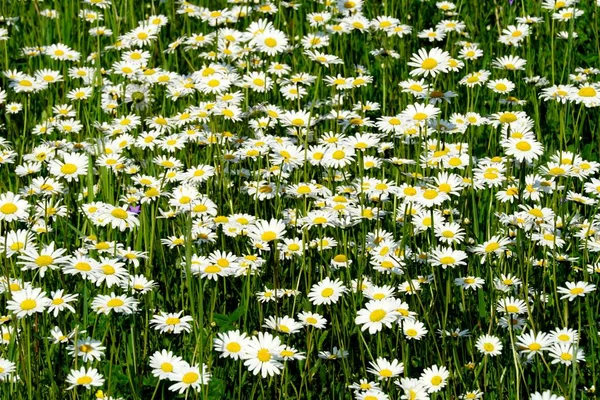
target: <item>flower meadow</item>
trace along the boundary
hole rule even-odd
[[[600,371],[600,305],[597,288],[600,277],[600,0],[430,1],[403,0],[203,1],[116,0],[32,1],[0,1],[0,389],[1,399],[355,399],[359,400],[492,399],[595,399]]]

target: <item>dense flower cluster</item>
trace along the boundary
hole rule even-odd
[[[7,383],[2,393],[66,397],[66,391],[94,389],[98,399],[173,397],[188,391],[217,397],[235,393],[240,398],[308,397],[353,398],[364,400],[449,398],[478,399],[491,391],[493,398],[561,399],[594,393],[598,363],[597,284],[600,276],[599,149],[600,70],[581,61],[599,59],[578,56],[578,33],[597,37],[598,4],[551,0],[498,5],[492,27],[450,1],[413,2],[432,11],[429,18],[399,12],[400,8],[357,0],[262,3],[234,1],[208,8],[185,1],[140,4],[141,10],[128,10],[126,0],[84,0],[69,8],[27,10],[11,0],[8,9],[37,15],[49,30],[41,36],[31,35],[19,14],[3,15],[0,36],[5,60],[0,89],[3,122],[0,140],[0,275],[1,333],[0,381]],[[551,61],[537,61],[545,45]],[[515,387],[502,388],[502,379],[514,381]],[[485,13],[473,2],[469,12]]]

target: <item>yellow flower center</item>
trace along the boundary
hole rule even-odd
[[[596,95],[596,90],[592,87],[587,86],[589,87],[584,87],[580,89],[579,88],[578,95],[581,97],[595,97]]]
[[[425,199],[430,200],[435,199],[437,196],[438,198],[438,193],[436,190],[430,189],[428,189],[424,191],[423,196]]]
[[[199,375],[197,373],[193,372],[187,372],[182,378],[182,382],[189,385],[194,383],[199,379]]]
[[[120,307],[124,305],[124,301],[118,298],[113,298],[108,301],[106,305],[109,307],[113,308],[114,307]]]
[[[538,343],[531,343],[528,347],[529,350],[532,351],[536,351],[540,350],[542,346]]]
[[[404,189],[403,192],[406,196],[415,196],[417,194],[417,190],[415,188],[411,187],[408,187]]]
[[[22,301],[20,305],[20,308],[25,311],[28,311],[33,309],[36,308],[37,304],[35,300],[33,299],[27,299],[23,301]]]
[[[378,309],[371,312],[370,317],[369,317],[371,322],[376,322],[380,321],[384,318],[385,318],[387,314],[386,311],[385,311],[381,309]]]
[[[565,361],[571,361],[573,357],[572,354],[565,352],[561,354],[560,358]]]
[[[550,168],[549,173],[552,175],[563,175],[566,173],[565,169],[564,169],[560,167],[555,167],[551,169]]]
[[[417,336],[418,333],[416,329],[411,328],[406,330],[406,335],[410,337],[414,337]]]
[[[10,249],[14,251],[18,251],[22,250],[25,246],[22,242],[15,242],[9,246]]]
[[[496,242],[492,242],[485,246],[484,251],[487,253],[493,252],[499,249],[500,248],[500,244]]]
[[[393,376],[393,372],[389,369],[386,368],[379,371],[379,375],[383,377],[388,378]]]
[[[95,247],[96,247],[97,250],[106,250],[111,247],[110,246],[108,242],[99,242],[101,243],[97,243]]]
[[[76,382],[79,385],[89,385],[91,382],[92,384],[92,379],[90,376],[84,375],[86,376],[79,377]]]
[[[417,112],[413,117],[414,120],[420,121],[424,120],[428,117],[427,114],[421,112]]]
[[[268,349],[260,349],[257,354],[257,358],[262,362],[266,362],[270,361],[271,357],[271,354]]]
[[[261,240],[267,242],[269,242],[275,240],[277,237],[276,233],[272,231],[265,231],[261,236]]]
[[[431,70],[438,66],[438,61],[433,58],[428,58],[422,61],[421,68],[427,70]]]
[[[106,264],[104,265],[102,265],[101,269],[105,275],[113,275],[116,271],[114,267],[110,265]]]
[[[14,214],[16,211],[17,213],[18,207],[13,203],[7,203],[0,207],[0,212],[2,212],[4,214]]]
[[[273,48],[277,46],[277,42],[276,39],[272,38],[267,38],[264,42],[265,45],[271,48]]]
[[[333,152],[332,157],[333,158],[336,160],[340,160],[344,158],[345,156],[345,155],[344,151],[340,150],[335,150],[337,151]]]
[[[232,353],[236,353],[240,351],[241,349],[241,347],[239,343],[235,342],[231,342],[226,345],[227,352],[228,351]]]
[[[50,256],[46,255],[42,255],[38,257],[35,262],[38,266],[43,267],[45,267],[53,263],[54,259]]]
[[[88,353],[92,351],[93,350],[92,346],[85,344],[83,344],[79,346],[79,351],[86,353]]]
[[[205,268],[205,273],[212,273],[212,274],[221,272],[222,270],[222,268],[217,265],[210,265]]]
[[[121,219],[127,219],[128,217],[128,212],[120,208],[115,208],[115,209],[111,211],[111,215],[116,218]]]
[[[503,123],[511,123],[517,120],[517,116],[513,113],[509,112],[505,112],[507,113],[503,113],[499,118],[499,121]]]
[[[524,152],[531,150],[532,147],[531,144],[526,141],[521,141],[516,144],[516,148],[521,151],[525,151]]]
[[[444,265],[447,265],[452,264],[456,262],[455,258],[454,258],[450,256],[445,256],[440,258],[440,263]]]
[[[75,173],[77,170],[78,169],[76,165],[69,163],[67,163],[63,165],[60,170],[62,174],[69,175]]]
[[[187,196],[182,196],[180,199],[180,203],[183,204],[189,204],[191,201],[192,200],[191,197]]]
[[[448,193],[452,191],[452,186],[446,183],[443,183],[439,185],[438,188],[440,192]]]

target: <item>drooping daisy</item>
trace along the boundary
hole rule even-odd
[[[531,333],[527,332],[520,335],[517,339],[517,347],[522,354],[526,354],[527,358],[531,358],[538,354],[549,349],[553,342],[549,334],[543,332]]]
[[[128,206],[126,205],[121,207],[110,206],[105,209],[99,217],[103,221],[102,224],[106,225],[110,224],[113,228],[123,231],[139,226],[140,222],[136,214],[128,210]]]
[[[356,395],[355,399],[360,400],[388,400],[390,399],[389,395],[380,390],[373,389],[362,392],[357,392]]]
[[[327,321],[322,315],[316,313],[306,312],[300,312],[297,317],[305,326],[310,326],[319,329],[323,329],[326,327]]]
[[[431,251],[430,261],[431,265],[436,266],[441,266],[444,270],[448,267],[454,268],[459,265],[466,265],[467,254],[463,251],[459,250],[455,250],[450,247],[439,247]]]
[[[16,367],[15,363],[11,361],[4,358],[0,357],[0,381],[3,382],[9,381],[11,379],[10,376],[12,374],[16,371]]]
[[[510,296],[510,297],[499,299],[497,305],[497,311],[502,313],[515,314],[520,314],[527,313],[528,309],[527,308],[527,304],[523,300]]]
[[[562,396],[555,394],[554,394],[549,390],[547,390],[543,392],[536,392],[531,394],[530,400],[564,400],[566,399]]]
[[[157,330],[161,333],[169,333],[178,334],[182,332],[190,332],[191,328],[190,322],[194,319],[190,316],[180,316],[184,312],[182,311],[175,313],[167,313],[162,311],[158,314],[153,316],[149,323],[151,327]]]
[[[431,104],[414,103],[410,105],[402,112],[400,116],[403,120],[420,126],[426,122],[430,119],[435,118],[439,114],[441,110],[437,107]]]
[[[101,341],[92,339],[91,337],[88,337],[84,339],[77,339],[77,341],[66,347],[70,355],[74,357],[81,357],[84,362],[99,360],[104,356],[104,351],[106,347],[102,345]]]
[[[82,386],[88,389],[93,386],[102,386],[105,381],[103,376],[98,373],[97,369],[91,368],[86,369],[83,365],[79,370],[75,369],[72,369],[66,379],[67,383],[71,385],[66,389],[69,390]]]
[[[266,318],[263,327],[275,330],[282,333],[289,334],[293,334],[298,332],[302,329],[302,324],[296,321],[292,318],[288,316],[278,317],[271,316]]]
[[[473,276],[466,276],[468,277],[455,278],[454,283],[464,289],[471,289],[475,290],[480,288],[485,284],[485,280],[481,278]]]
[[[108,315],[111,311],[116,313],[133,314],[137,309],[138,302],[135,298],[124,295],[120,295],[118,296],[113,293],[109,295],[97,295],[92,302],[92,307],[96,312]]]
[[[370,368],[367,369],[367,372],[371,373],[377,376],[379,380],[386,380],[397,377],[404,372],[404,364],[396,359],[392,360],[391,362],[384,358],[378,357],[375,362],[369,362]]]
[[[578,363],[581,361],[585,361],[585,355],[582,349],[575,344],[561,343],[555,343],[549,350],[549,355],[552,359],[551,364],[562,364],[568,366],[570,366],[573,362]]]
[[[527,61],[517,56],[505,56],[501,57],[498,57],[491,63],[494,68],[510,70],[522,70],[525,65]]]
[[[205,364],[199,365],[190,365],[186,362],[178,364],[169,377],[170,380],[176,383],[168,387],[170,391],[182,393],[191,388],[197,391],[201,391],[202,385],[206,385],[210,382],[211,374],[207,371],[207,367]]]
[[[571,302],[578,297],[583,297],[587,294],[596,290],[596,285],[587,283],[587,282],[580,281],[578,282],[565,282],[566,287],[558,287],[557,289],[558,293],[562,295],[560,298],[563,299],[567,299]]]
[[[393,382],[397,385],[402,389],[404,394],[400,397],[401,399],[414,400],[428,400],[430,397],[427,388],[420,379],[412,378],[407,378],[403,377],[398,381]]]

